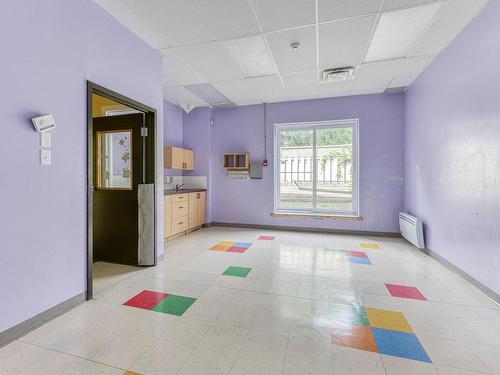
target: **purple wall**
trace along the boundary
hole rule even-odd
[[[232,180],[228,178],[222,164],[222,155],[226,152],[235,152],[246,151],[251,153],[252,159],[262,160],[264,156],[264,114],[262,105],[238,107],[231,109],[218,109],[213,112],[215,124],[211,131],[211,148],[200,150],[195,147],[197,154],[197,160],[210,160],[211,202],[211,221],[219,222],[314,227],[383,232],[398,232],[397,216],[403,205],[403,124],[404,116],[403,95],[374,95],[269,104],[267,110],[267,144],[269,167],[264,168],[264,178],[260,180]],[[360,213],[364,218],[362,222],[285,218],[274,218],[270,216],[273,210],[273,124],[278,123],[360,118]],[[204,137],[197,130],[199,126],[209,120],[209,114],[201,118],[200,113],[208,113],[207,109],[192,112],[184,116],[184,146],[195,140],[206,147]],[[192,131],[186,131],[192,127]]]
[[[500,152],[500,74],[498,67],[500,44],[500,1],[491,3],[455,40],[411,87],[406,94],[405,147],[405,206],[408,211],[422,218],[425,223],[427,246],[431,249],[494,291],[500,294],[500,276],[498,272],[500,261]]]
[[[172,146],[183,147],[183,110],[179,107],[164,99],[163,105],[164,123],[164,146]],[[183,171],[165,169],[165,175],[170,176],[181,176]]]
[[[86,214],[87,136],[86,121],[87,113],[86,80],[90,80],[158,109],[159,148],[163,142],[163,126],[162,63],[159,55],[118,23],[90,0],[26,0],[3,2],[0,14],[0,35],[2,48],[6,53],[0,61],[0,69],[4,91],[0,111],[4,141],[0,150],[1,165],[0,210],[0,331],[7,329],[86,290]],[[39,136],[34,130],[30,120],[32,116],[49,112],[55,116],[57,127],[53,132],[52,167],[39,166]],[[162,199],[158,199],[159,246],[163,242]],[[162,165],[158,164],[158,171],[162,173]]]

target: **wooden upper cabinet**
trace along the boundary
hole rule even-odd
[[[182,148],[176,147],[171,147],[169,146],[164,148],[164,169],[192,170],[194,170],[194,160],[195,158],[193,150],[187,150]]]
[[[194,170],[195,168],[195,155],[193,150],[184,150],[184,156],[183,154],[184,164],[184,169],[187,170]]]

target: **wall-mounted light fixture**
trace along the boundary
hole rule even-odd
[[[56,127],[55,120],[52,114],[47,114],[43,115],[32,118],[32,122],[34,126],[36,131],[40,133],[49,131],[55,128]]]

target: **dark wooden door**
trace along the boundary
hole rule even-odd
[[[142,182],[144,156],[141,129],[143,122],[143,113],[96,118],[93,119],[94,164],[93,205],[93,260],[132,265],[138,265],[138,184]]]

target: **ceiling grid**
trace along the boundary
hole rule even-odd
[[[223,0],[93,0],[102,8],[164,56],[164,95],[167,100],[184,107],[241,105],[331,97],[380,93],[388,89],[409,86],[434,59],[481,10],[490,0]],[[321,70],[329,68],[336,68],[349,64],[355,67],[352,81],[320,82]]]

